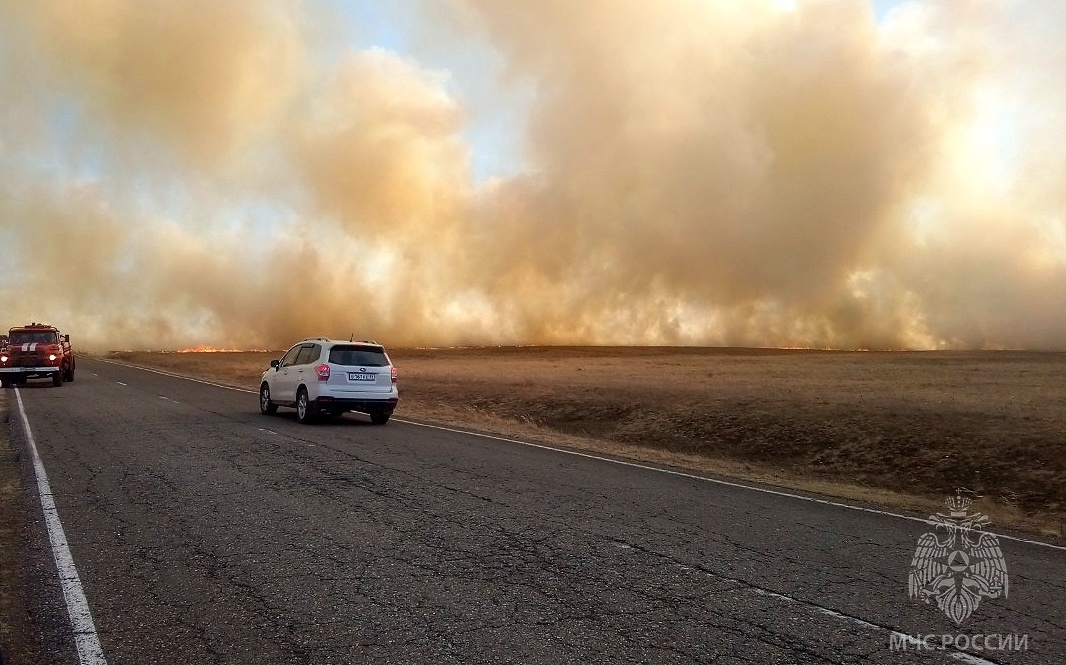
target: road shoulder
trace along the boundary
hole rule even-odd
[[[60,590],[54,561],[50,555],[45,532],[41,523],[41,508],[35,488],[29,457],[21,443],[22,438],[12,408],[14,401],[10,389],[0,392],[0,517],[0,648],[3,654],[0,665],[41,665],[54,662],[71,662],[73,641],[70,637],[70,626]]]
[[[30,527],[28,493],[20,472],[20,451],[16,446],[12,430],[13,424],[10,411],[10,401],[5,390],[0,395],[0,412],[3,422],[0,432],[0,646],[3,652],[3,663],[26,663],[41,662],[39,646],[33,635],[38,634],[31,609],[31,575],[27,560],[26,536]]]

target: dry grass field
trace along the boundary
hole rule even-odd
[[[391,350],[400,373],[401,403],[396,416],[551,442],[555,444],[923,511],[940,507],[943,498],[961,487],[984,497],[977,505],[997,522],[1061,537],[1066,513],[1066,353],[992,352],[830,352],[739,349],[617,347],[493,347],[481,348]],[[173,353],[115,352],[115,359],[255,389],[263,369],[281,353]]]

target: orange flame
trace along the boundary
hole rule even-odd
[[[241,352],[244,350],[219,348],[208,346],[198,346],[179,350],[175,353],[232,353]]]

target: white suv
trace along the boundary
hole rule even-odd
[[[322,338],[309,338],[295,343],[280,360],[271,360],[271,366],[262,376],[260,390],[260,409],[263,414],[275,414],[279,406],[295,407],[299,423],[311,423],[319,414],[337,417],[351,410],[367,413],[374,424],[386,424],[398,403],[397,373],[383,346],[370,341],[345,341]]]

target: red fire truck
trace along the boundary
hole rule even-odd
[[[50,378],[54,386],[62,386],[64,382],[74,381],[75,359],[69,336],[60,332],[56,327],[38,323],[32,323],[28,325],[11,328],[8,333],[6,345],[0,350],[0,381],[4,387],[23,384],[30,378]]]

